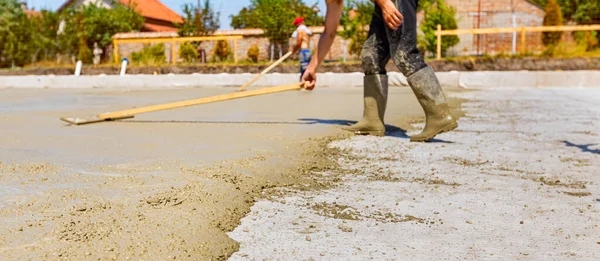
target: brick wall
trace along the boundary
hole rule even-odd
[[[478,0],[446,0],[447,4],[454,7],[457,13],[458,29],[488,28],[507,27],[513,27],[513,3],[514,5],[514,14],[516,17],[516,27],[527,26],[541,26],[543,21],[544,11],[539,7],[525,0],[481,0],[481,16],[479,16],[479,11]],[[510,53],[512,49],[513,33],[507,34],[471,35],[459,35],[460,43],[456,46],[448,50],[448,55],[452,56],[465,55],[473,55],[479,53],[495,54],[502,53]],[[539,51],[543,49],[540,33],[527,33],[526,38],[526,42],[528,51]],[[517,48],[517,52],[520,52],[521,37],[520,33],[516,33]],[[418,16],[419,23],[424,18],[421,12]]]

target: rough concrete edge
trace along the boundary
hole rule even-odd
[[[173,74],[159,75],[128,75],[124,76],[110,75],[77,76],[0,76],[0,89],[15,88],[23,89],[70,88],[84,89],[89,88],[116,88],[139,89],[178,88],[213,87],[239,87],[253,78],[257,74],[223,74],[191,74],[177,75]],[[553,87],[600,87],[600,71],[508,71],[464,72],[452,71],[437,73],[440,82],[443,87],[479,88],[526,87],[532,88]],[[328,73],[319,74],[319,87],[341,88],[348,87],[362,87],[363,79],[363,73]],[[253,85],[256,86],[271,86],[287,84],[299,80],[299,74],[287,74],[273,73],[264,76]],[[406,78],[401,73],[389,72],[390,87],[404,87],[408,86]]]

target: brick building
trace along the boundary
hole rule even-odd
[[[459,29],[494,28],[503,27],[542,26],[543,18],[545,13],[542,7],[528,0],[446,0],[447,4],[455,8]],[[513,42],[513,33],[507,34],[471,35],[460,35],[460,43],[448,51],[448,55],[466,55],[507,53],[511,53]],[[527,33],[526,40],[528,51],[539,51],[542,47],[540,33]],[[521,36],[517,33],[515,37],[516,46],[518,53],[521,40]],[[418,19],[420,23],[424,17],[421,12]]]

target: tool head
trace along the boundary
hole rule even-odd
[[[121,119],[133,118],[135,116],[125,116],[127,117],[113,118],[108,118],[92,117],[88,118],[72,117],[62,117],[60,118],[63,122],[64,121],[73,125],[81,125],[106,121],[120,120]]]

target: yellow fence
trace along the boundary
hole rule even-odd
[[[232,40],[234,41],[233,49],[234,61],[236,63],[238,62],[237,51],[237,41],[244,38],[241,36],[204,36],[200,37],[173,37],[151,38],[143,38],[113,39],[113,54],[116,63],[119,63],[119,49],[118,44],[125,43],[141,43],[145,44],[150,43],[171,43],[171,59],[172,64],[176,64],[177,60],[177,45],[185,42],[204,41]]]
[[[521,33],[521,53],[525,53],[527,51],[526,46],[526,38],[525,36],[527,32],[554,32],[561,31],[565,32],[570,31],[593,31],[600,30],[600,25],[587,25],[565,26],[548,26],[526,27],[515,28],[511,27],[505,28],[491,28],[469,29],[447,30],[442,30],[441,25],[438,25],[435,35],[437,36],[437,59],[442,59],[442,36],[457,35],[470,35],[489,34],[512,33]]]

